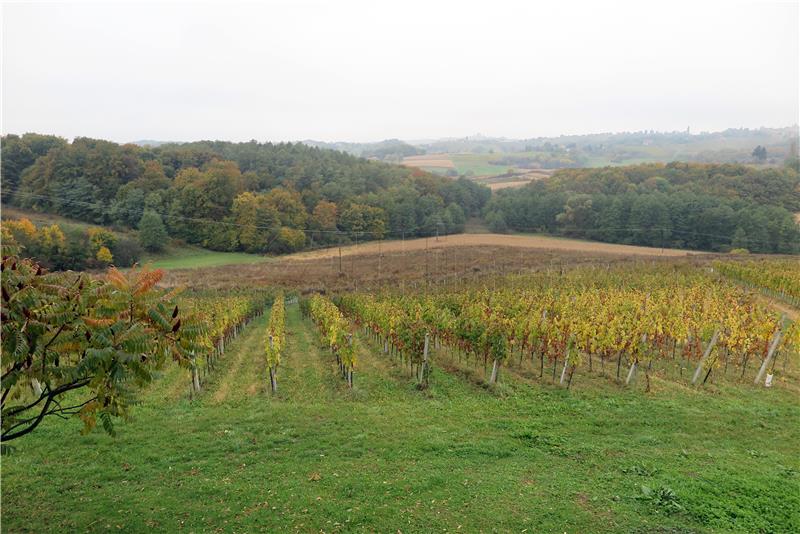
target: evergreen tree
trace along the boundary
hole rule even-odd
[[[153,211],[149,210],[145,211],[138,225],[140,242],[144,248],[150,251],[158,251],[162,249],[167,239],[167,233],[165,227],[159,214]]]

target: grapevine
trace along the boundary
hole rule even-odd
[[[491,370],[490,383],[496,381],[501,366],[528,362],[538,368],[540,377],[544,377],[546,363],[550,363],[552,380],[570,386],[575,370],[586,367],[594,373],[598,359],[601,374],[606,374],[606,363],[616,365],[616,379],[627,384],[643,371],[649,389],[651,372],[677,368],[679,378],[705,384],[714,372],[724,376],[737,369],[743,380],[753,360],[762,363],[770,357],[770,343],[779,331],[783,333],[774,355],[797,352],[797,325],[785,325],[780,315],[761,304],[751,292],[696,270],[671,267],[636,269],[576,269],[567,273],[547,273],[503,278],[491,288],[475,284],[457,292],[441,290],[423,294],[399,294],[389,291],[374,295],[356,293],[340,297],[337,301],[345,313],[413,367],[420,365],[426,333],[454,351]]]
[[[267,328],[265,342],[265,353],[267,366],[269,371],[271,390],[274,394],[277,390],[277,368],[280,363],[285,337],[285,319],[284,296],[282,292],[278,292],[273,303]]]
[[[353,387],[353,376],[356,365],[356,350],[354,338],[349,328],[349,323],[336,305],[324,296],[317,294],[301,302],[301,309],[305,315],[309,316],[316,325],[321,339],[335,356],[339,370],[349,387]]]

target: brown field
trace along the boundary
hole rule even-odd
[[[402,165],[414,167],[434,167],[451,169],[456,167],[448,154],[427,154],[425,155],[413,156],[405,157],[402,162]]]
[[[519,180],[515,181],[499,182],[491,183],[487,184],[489,188],[493,191],[504,189],[512,188],[516,188],[523,187],[531,182],[528,180]]]
[[[493,191],[510,188],[516,188],[523,187],[531,182],[531,180],[512,180],[514,181],[497,182],[493,182],[485,184]]]
[[[457,234],[448,236],[386,241],[377,241],[343,247],[340,252],[345,256],[355,254],[369,254],[445,248],[453,247],[496,246],[590,253],[609,254],[627,256],[682,256],[702,254],[702,252],[645,247],[586,241],[534,235],[487,234]],[[303,252],[286,256],[286,260],[298,260],[334,257],[339,255],[339,248],[334,247],[315,251]]]
[[[489,187],[493,191],[502,189],[522,187],[533,181],[541,180],[550,177],[554,171],[550,170],[535,170],[530,172],[508,174],[493,176],[476,178],[475,181],[481,184]]]
[[[429,237],[427,250],[423,239],[374,243],[342,248],[341,259],[337,248],[302,253],[281,257],[274,261],[244,265],[231,265],[211,268],[168,271],[163,282],[168,286],[234,288],[278,285],[296,289],[302,292],[363,290],[385,286],[417,286],[421,284],[455,284],[464,279],[493,275],[550,269],[564,269],[586,264],[604,267],[619,263],[648,262],[704,263],[717,256],[710,254],[689,254],[683,251],[653,249],[529,236],[510,236],[487,234],[467,234],[436,239]]]

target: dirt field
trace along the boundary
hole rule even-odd
[[[257,264],[220,266],[214,268],[174,270],[168,271],[163,282],[168,286],[235,288],[280,285],[302,291],[340,291],[373,289],[383,286],[400,286],[413,287],[423,284],[456,284],[465,279],[548,269],[567,269],[581,265],[594,265],[604,267],[619,263],[650,262],[704,263],[716,257],[712,254],[690,255],[682,251],[667,251],[659,256],[660,250],[608,245],[551,239],[484,234],[476,235],[448,236],[437,241],[430,237],[426,251],[423,238],[401,242],[372,243],[355,247],[343,247],[340,259],[338,248],[292,255]],[[495,244],[481,244],[494,240]]]
[[[670,249],[663,249],[606,243],[583,241],[569,239],[538,236],[491,234],[457,234],[434,238],[422,238],[365,243],[357,246],[341,247],[341,255],[386,253],[454,247],[495,246],[513,247],[584,253],[630,256],[668,256],[673,257],[704,254],[700,252]],[[338,247],[294,254],[284,257],[288,260],[303,260],[336,257],[340,254]]]
[[[404,158],[402,164],[406,166],[419,167],[434,167],[451,169],[456,167],[448,154],[425,154],[427,155],[411,156]]]
[[[537,170],[528,172],[508,174],[503,175],[475,178],[476,182],[487,186],[494,191],[502,189],[522,187],[533,181],[541,180],[550,177],[554,171],[544,170]]]
[[[514,181],[498,182],[494,182],[485,184],[493,191],[510,188],[516,188],[523,187],[529,184],[531,180],[512,180]]]

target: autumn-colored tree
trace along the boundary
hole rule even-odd
[[[97,227],[92,227],[87,230],[87,234],[92,247],[92,251],[96,254],[99,249],[103,247],[109,248],[113,247],[117,240],[115,235],[110,231],[106,229]]]
[[[136,180],[131,182],[136,187],[146,192],[150,192],[168,188],[170,185],[170,181],[165,175],[162,164],[154,160],[144,162],[142,175]]]
[[[301,229],[305,227],[307,215],[304,205],[302,203],[300,194],[293,190],[278,187],[268,192],[265,196],[267,204],[276,210],[279,215],[281,225],[297,229]]]
[[[270,246],[270,252],[279,253],[288,253],[300,250],[305,244],[305,235],[303,231],[287,227],[281,227]]]
[[[105,246],[101,246],[98,250],[95,256],[97,260],[107,265],[113,263],[113,256],[110,250]]]
[[[327,231],[331,231],[336,230],[338,209],[336,204],[325,200],[322,200],[315,206],[312,217],[312,225],[315,229]]]
[[[246,191],[235,198],[232,211],[233,220],[239,233],[238,238],[239,243],[245,251],[257,253],[266,251],[280,224],[278,212],[267,202],[265,195],[257,195]]]
[[[47,273],[34,261],[6,255],[2,261],[2,376],[0,383],[2,394],[2,441],[6,442],[29,434],[48,416],[78,415],[84,422],[84,431],[91,431],[99,417],[105,430],[113,434],[113,417],[127,415],[135,388],[151,380],[151,372],[170,358],[188,366],[192,352],[206,350],[202,343],[202,331],[192,317],[182,317],[173,296],[153,289],[164,273],[158,270],[134,270],[126,275],[113,268],[100,280],[82,272]]]
[[[11,220],[3,221],[4,235],[12,236],[15,243],[21,246],[27,256],[42,258],[50,258],[58,256],[64,252],[66,241],[65,235],[59,226],[55,224],[38,228],[26,217],[19,220]]]

